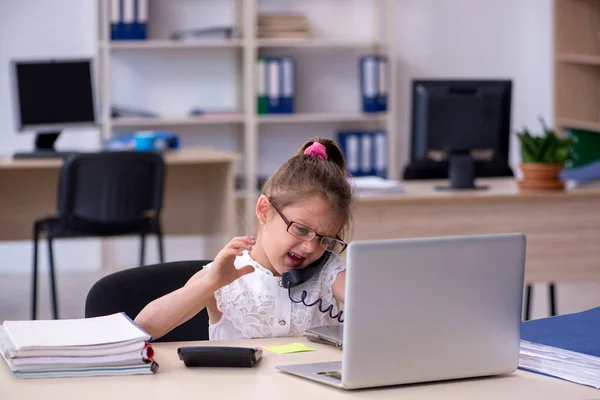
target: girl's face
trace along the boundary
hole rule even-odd
[[[287,227],[283,219],[275,209],[266,196],[262,195],[259,200],[257,206],[257,213],[260,221],[259,233],[256,244],[252,252],[253,257],[277,276],[288,270],[304,268],[314,262],[322,256],[326,250],[319,245],[320,237],[316,236],[310,241],[299,239],[286,231]],[[336,216],[328,202],[320,196],[314,196],[303,201],[278,209],[288,221],[299,223],[312,230],[319,235],[335,238],[342,226],[340,218]]]

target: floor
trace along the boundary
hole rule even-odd
[[[101,277],[102,272],[94,273],[64,274],[58,277],[59,318],[80,318],[84,316],[85,298],[92,285]],[[16,275],[0,275],[0,322],[7,320],[30,319],[30,276]],[[591,308],[600,306],[600,283],[581,283],[579,284],[559,284],[556,289],[558,314],[581,311]],[[539,284],[534,286],[533,299],[532,318],[547,317],[548,309],[547,291],[545,285]],[[40,319],[49,319],[51,314],[48,279],[44,276],[40,278],[39,287],[38,314]]]

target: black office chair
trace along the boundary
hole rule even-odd
[[[132,320],[150,302],[183,286],[197,272],[211,261],[205,260],[198,261],[180,261],[137,267],[121,271],[105,276],[93,285],[86,298],[85,313],[86,318],[109,315],[119,312],[125,312]],[[208,340],[209,336],[208,332],[209,320],[206,308],[198,314],[155,341],[162,342]]]
[[[78,154],[66,160],[60,172],[58,187],[58,215],[35,220],[33,236],[32,319],[37,319],[38,241],[42,233],[47,238],[51,293],[54,319],[58,319],[58,311],[53,250],[53,239],[60,238],[103,237],[137,234],[141,237],[140,265],[144,265],[145,253],[145,237],[149,234],[157,234],[159,258],[164,263],[164,254],[160,221],[164,184],[164,162],[161,155],[154,153],[130,152],[101,152]]]

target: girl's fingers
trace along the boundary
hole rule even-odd
[[[251,246],[255,244],[255,242],[254,238],[247,236],[243,236],[245,237],[238,237],[234,238],[228,243],[227,247],[239,248],[241,247],[246,248],[247,246]]]

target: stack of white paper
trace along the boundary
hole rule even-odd
[[[400,194],[404,193],[404,187],[399,181],[389,180],[375,176],[366,176],[364,177],[353,177],[350,182],[357,190],[360,197],[379,196],[389,194]]]
[[[16,377],[27,378],[115,375],[150,374],[157,372],[158,366],[153,360],[153,349],[148,343],[150,336],[123,313],[118,313],[113,315],[86,319],[19,321],[6,321],[0,327],[0,353]]]

